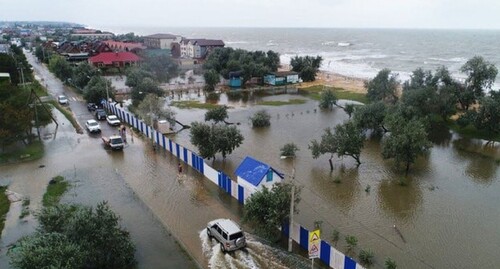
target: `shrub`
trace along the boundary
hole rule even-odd
[[[359,254],[359,258],[362,263],[366,265],[371,265],[373,263],[373,259],[374,255],[372,251],[370,250],[361,250]]]
[[[357,246],[358,240],[355,236],[349,235],[348,234],[345,238],[345,240],[348,246],[347,245],[347,250],[348,252],[352,250],[353,248]]]
[[[268,112],[264,110],[260,110],[253,115],[254,116],[250,118],[252,122],[253,127],[265,127],[270,126],[270,119],[271,117]]]

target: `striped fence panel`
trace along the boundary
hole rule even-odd
[[[170,152],[184,162],[198,171],[211,181],[237,200],[240,204],[244,204],[246,200],[252,195],[252,191],[246,189],[242,186],[233,181],[224,173],[216,170],[204,162],[203,158],[169,139],[162,134],[160,134],[152,129],[133,115],[126,112],[119,108],[106,104],[107,109],[113,110],[116,116],[121,115],[122,121],[124,120],[150,138],[155,136],[155,142]],[[328,242],[321,240],[320,247],[320,260],[332,268],[339,269],[366,269],[357,263],[351,258],[331,246]],[[309,230],[294,222],[291,231],[288,225],[282,227],[282,231],[285,235],[289,236],[304,249],[308,250],[309,238]]]

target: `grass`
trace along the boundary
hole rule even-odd
[[[76,120],[71,112],[70,108],[68,106],[67,108],[60,105],[57,101],[53,100],[49,101],[49,103],[53,105],[56,108],[69,120],[72,125],[77,131],[78,133],[82,133],[83,131],[81,127]]]
[[[193,108],[202,109],[211,109],[215,108],[220,107],[220,105],[208,103],[201,103],[198,101],[175,101],[170,104],[173,106],[175,106],[182,109],[189,109]]]
[[[5,192],[7,188],[7,186],[0,186],[0,236],[2,232],[4,227],[5,221],[5,219],[10,207],[10,202]]]
[[[303,104],[307,102],[306,100],[302,99],[291,99],[287,101],[261,101],[257,103],[257,105],[274,106],[293,105]]]
[[[28,161],[35,160],[41,158],[44,154],[44,150],[43,143],[37,140],[22,148],[14,150],[10,152],[0,154],[0,164],[7,163],[12,163],[24,161]]]
[[[47,207],[52,206],[58,204],[60,200],[62,195],[65,193],[69,186],[69,183],[61,176],[56,176],[50,181],[46,191],[44,195],[43,196],[42,202],[43,206]]]
[[[361,103],[366,104],[370,102],[364,93],[357,93],[346,90],[342,88],[325,86],[319,85],[315,85],[317,86],[313,86],[305,88],[300,88],[298,92],[312,99],[316,100],[320,100],[320,94],[323,89],[330,89],[334,92],[338,99],[341,99],[357,101]]]

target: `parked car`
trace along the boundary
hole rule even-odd
[[[229,219],[217,219],[212,221],[207,224],[207,234],[210,239],[215,238],[220,244],[221,251],[223,252],[234,251],[246,247],[246,239],[244,234],[240,227],[233,221]]]
[[[104,109],[96,109],[95,112],[95,116],[97,120],[105,120],[106,118],[106,113]]]
[[[103,142],[106,147],[110,147],[113,150],[122,150],[124,146],[124,142],[121,136],[115,135],[108,137],[102,137]]]
[[[108,115],[107,114],[106,119],[109,125],[114,126],[119,126],[121,123],[119,119],[116,115]]]
[[[88,111],[93,112],[91,111],[95,111],[98,107],[95,103],[88,103],[87,106]]]
[[[100,125],[96,120],[90,119],[91,120],[87,120],[85,124],[87,130],[91,133],[98,132],[96,133],[101,132],[101,128]]]
[[[58,103],[62,105],[68,104],[69,102],[66,96],[62,95],[59,95],[57,99],[58,99]]]

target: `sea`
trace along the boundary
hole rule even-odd
[[[146,35],[158,33],[166,33],[177,34],[187,38],[201,38],[222,39],[228,47],[239,48],[253,51],[258,50],[265,51],[272,50],[280,53],[282,64],[289,64],[291,57],[309,55],[314,56],[319,55],[324,59],[320,70],[357,78],[368,79],[372,78],[382,69],[387,68],[397,74],[401,82],[408,80],[413,70],[420,68],[433,71],[442,66],[447,67],[455,78],[462,80],[467,76],[460,72],[460,67],[464,65],[467,60],[475,56],[481,56],[500,69],[500,30],[456,30],[412,29],[358,29],[336,28],[180,28],[158,27],[110,26],[91,26],[98,29],[110,31],[117,34],[122,34],[132,32],[138,35]],[[500,78],[498,77],[492,89],[500,90]]]

